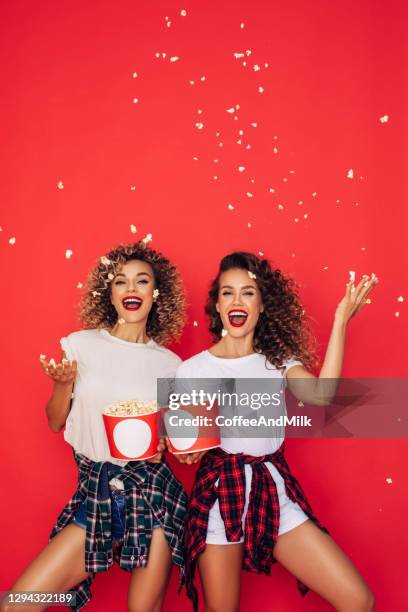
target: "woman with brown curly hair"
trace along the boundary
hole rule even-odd
[[[316,518],[299,483],[290,470],[284,455],[284,434],[262,438],[235,436],[222,427],[220,448],[193,454],[176,455],[183,462],[192,463],[203,457],[195,478],[186,519],[186,566],[187,592],[198,610],[197,590],[194,585],[194,574],[197,563],[202,583],[206,610],[213,612],[235,612],[239,609],[240,569],[269,574],[272,563],[278,561],[296,577],[299,591],[304,596],[311,588],[339,610],[350,612],[373,610],[374,596],[356,568]],[[323,364],[318,377],[309,372],[317,363],[312,334],[297,292],[297,283],[272,267],[268,261],[246,252],[233,252],[222,259],[217,276],[212,283],[206,308],[215,344],[181,364],[176,371],[176,388],[185,390],[198,378],[235,380],[238,385],[245,385],[238,379],[281,379],[283,388],[287,385],[296,398],[308,404],[327,405],[332,401],[341,372],[347,323],[363,306],[366,297],[378,280],[373,274],[370,280],[366,274],[356,288],[350,283],[336,310],[331,334]]]
[[[18,579],[12,590],[58,592],[73,590],[76,600],[68,606],[79,611],[91,598],[90,587],[96,572],[107,571],[114,561],[131,573],[127,607],[131,611],[157,612],[161,609],[173,562],[179,567],[181,580],[185,577],[182,543],[184,518],[187,501],[185,491],[162,458],[163,442],[159,446],[157,455],[149,460],[125,461],[111,457],[101,412],[109,403],[134,398],[146,403],[156,398],[158,378],[172,377],[181,359],[163,345],[179,337],[185,320],[185,300],[179,272],[161,253],[147,247],[146,239],[137,243],[119,246],[102,257],[90,275],[82,302],[81,315],[84,328],[61,339],[62,358],[59,364],[40,357],[44,372],[54,381],[54,389],[47,406],[48,426],[57,433],[65,426],[64,438],[72,447],[78,467],[78,483],[76,491],[61,513],[50,536],[50,541]]]

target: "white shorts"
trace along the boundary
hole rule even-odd
[[[285,490],[284,480],[279,472],[271,462],[264,462],[269,470],[276,485],[279,499],[280,509],[280,521],[278,535],[280,535],[291,530],[307,520],[308,517],[297,503],[292,502],[287,496]],[[219,502],[218,498],[210,511],[209,516],[208,527],[206,539],[206,544],[234,544],[238,542],[229,542],[226,537],[224,523],[219,510]],[[244,529],[245,519],[248,508],[252,477],[252,469],[249,464],[245,464],[246,490],[246,497],[242,521],[243,530]],[[241,537],[240,542],[244,542],[244,537]],[[216,485],[219,484],[217,479]]]

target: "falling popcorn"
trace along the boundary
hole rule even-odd
[[[243,166],[239,166],[238,168],[239,172],[241,172],[245,171],[245,167]]]
[[[93,298],[94,297],[102,295],[97,291],[92,291]]]
[[[68,259],[70,259],[73,253],[72,250],[68,249],[67,249],[65,253],[65,257]]]
[[[261,69],[259,65],[255,64],[253,67],[253,68],[255,72],[260,70]]]
[[[145,245],[146,244],[151,241],[152,241],[152,234],[150,233],[148,233],[145,238],[142,239],[142,243],[143,241]]]
[[[234,206],[232,204],[228,204],[228,209],[233,210],[234,210]]]
[[[265,92],[264,91],[264,88],[261,86],[258,87],[258,92],[261,93]]]
[[[258,124],[257,122],[253,122],[252,124],[251,122],[251,126],[255,128],[259,125]]]
[[[399,302],[404,302],[404,297],[400,296],[397,298],[398,303]]]
[[[104,265],[110,265],[112,263],[111,260],[109,260],[106,256],[102,256],[100,259],[101,263]]]
[[[372,303],[370,298],[367,298],[365,301],[366,304],[371,304]]]
[[[138,98],[133,98],[133,103],[137,104],[139,102]]]
[[[247,197],[252,198],[253,196],[254,195],[250,192],[246,192]]]
[[[355,281],[355,271],[349,271],[349,282],[354,283]]]
[[[195,123],[195,125],[197,128],[198,129],[203,129],[204,125],[204,124],[200,122],[196,122],[198,123]]]
[[[11,237],[9,240],[9,244],[12,245],[14,245],[16,243],[16,239],[15,237]]]
[[[108,276],[108,280],[110,280],[110,281],[114,279],[114,275],[113,273],[109,273]]]
[[[227,108],[227,112],[233,114],[231,113],[235,113],[235,109],[236,108],[232,107],[228,109]]]
[[[242,30],[245,26],[245,24],[243,23],[242,24],[241,22],[240,27]]]
[[[276,154],[278,153],[278,148],[276,147],[273,148],[273,153]]]
[[[193,324],[196,328],[198,326],[198,322],[196,321],[194,321]]]
[[[62,181],[59,181],[57,185],[58,189],[64,189],[64,185]]]
[[[137,72],[133,72],[132,76],[133,78],[137,78],[138,77],[138,73]]]
[[[248,269],[248,276],[252,279],[256,279],[256,275],[250,271]]]
[[[258,251],[259,255],[262,257],[264,254],[262,251]]]
[[[389,118],[388,114],[383,116],[379,118],[381,119],[379,119],[381,123],[385,123],[388,122]]]
[[[347,174],[347,178],[352,179],[354,178],[354,174],[353,169],[349,169],[351,170],[348,170]]]
[[[137,233],[137,229],[135,225],[133,223],[132,225],[131,223],[130,228],[131,233]]]
[[[130,188],[130,190],[135,191],[136,190],[136,186],[135,185],[131,185]]]
[[[392,484],[393,480],[392,482],[392,478],[389,477],[387,478],[386,479],[387,484]]]
[[[174,62],[179,60],[179,57],[177,56],[172,56],[170,59],[171,62]]]
[[[40,360],[42,361],[46,360],[46,355],[44,354],[40,354]]]
[[[83,284],[82,282],[78,282],[76,287],[79,289],[82,289],[83,288]]]
[[[245,55],[244,53],[234,53],[234,57],[237,59],[239,59],[246,56]]]
[[[184,9],[183,8],[180,12],[181,17],[182,16],[186,16],[187,15],[187,11]]]
[[[400,315],[399,311],[395,312],[395,317],[399,317]]]

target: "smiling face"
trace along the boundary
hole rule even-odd
[[[155,288],[155,282],[153,270],[150,264],[140,260],[130,260],[119,269],[111,283],[111,301],[116,310],[118,315],[118,319],[122,318],[127,323],[138,323],[146,320],[153,304],[153,292]]]
[[[216,306],[217,311],[220,315],[224,329],[233,337],[242,337],[254,331],[260,314],[264,309],[262,302],[261,295],[256,283],[255,279],[250,278],[247,270],[234,268],[220,274],[218,299]]]

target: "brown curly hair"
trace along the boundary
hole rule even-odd
[[[159,289],[159,297],[153,304],[148,317],[146,329],[148,336],[160,344],[165,345],[180,338],[186,319],[186,305],[184,291],[181,277],[175,266],[159,252],[148,247],[146,238],[137,242],[128,244],[121,244],[108,252],[99,261],[89,275],[87,283],[80,305],[80,318],[83,326],[88,329],[103,328],[112,328],[117,321],[118,317],[117,312],[110,300],[111,290],[111,282],[121,266],[131,260],[141,260],[151,265],[154,273],[155,287]]]
[[[210,317],[210,329],[214,343],[222,337],[222,320],[216,309],[220,287],[219,282],[220,276],[223,272],[235,268],[246,270],[256,275],[256,283],[261,294],[261,298],[264,305],[264,312],[260,314],[254,333],[254,350],[265,355],[266,359],[278,369],[283,370],[283,363],[286,359],[293,358],[302,361],[305,367],[312,369],[318,366],[319,361],[316,354],[316,340],[311,329],[310,320],[306,315],[297,292],[299,285],[293,278],[284,276],[280,269],[272,269],[269,260],[261,259],[253,253],[237,251],[225,256],[220,262],[218,274],[212,282],[210,288],[205,309],[206,314]]]

